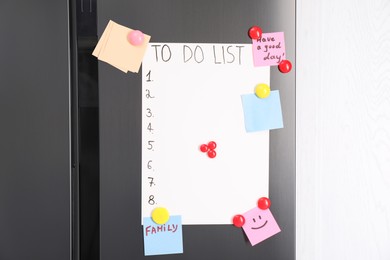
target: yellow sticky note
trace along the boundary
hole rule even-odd
[[[110,20],[107,26],[93,53],[94,56],[98,57],[99,60],[106,62],[119,69],[124,72],[130,71],[137,73],[139,70],[149,42],[151,37],[148,35],[144,34],[144,41],[141,45],[135,46],[130,44],[126,36],[133,30],[124,26],[118,24]]]

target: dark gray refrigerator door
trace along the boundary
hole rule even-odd
[[[69,260],[71,256],[71,240],[70,137],[70,100],[68,50],[68,5],[66,0],[54,1],[50,0],[30,1],[21,1],[1,0],[0,6],[0,163],[0,260]]]
[[[144,257],[142,227],[140,223],[141,213],[141,150],[142,80],[140,74],[124,73],[103,62],[99,62],[100,161],[100,244],[101,260],[150,259],[185,259],[192,260],[221,259],[228,260],[245,259],[290,260],[295,259],[295,69],[287,74],[280,73],[276,67],[271,67],[271,83],[274,89],[280,89],[284,124],[284,130],[271,131],[270,148],[270,197],[272,201],[272,212],[283,230],[280,234],[253,247],[244,243],[245,235],[230,225],[205,225],[183,226],[184,254],[148,257]],[[152,42],[203,43],[251,43],[246,31],[253,25],[260,25],[264,32],[284,32],[289,60],[295,65],[295,1],[269,0],[247,0],[243,1],[227,0],[144,0],[140,1],[128,0],[97,0],[99,37],[110,19],[118,23],[135,29],[139,29],[151,35]],[[181,94],[191,94],[187,92]]]

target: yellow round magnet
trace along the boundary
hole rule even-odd
[[[267,98],[270,94],[270,88],[267,84],[263,83],[256,85],[255,89],[255,93],[257,97],[262,98]]]
[[[169,219],[170,218],[169,213],[167,209],[162,207],[158,207],[153,210],[151,215],[152,219],[156,224],[160,224],[161,225],[166,223]]]

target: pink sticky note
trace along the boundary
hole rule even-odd
[[[281,231],[277,223],[269,209],[263,210],[257,207],[250,210],[243,215],[245,219],[245,223],[242,227],[252,246],[253,246],[274,235]]]
[[[286,59],[285,47],[284,34],[283,32],[277,32],[273,33],[263,33],[261,39],[257,40],[253,40],[252,51],[253,49],[253,54],[254,66],[271,66],[278,65],[282,60]]]

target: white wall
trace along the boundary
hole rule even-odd
[[[297,0],[297,194],[297,260],[374,259],[372,260],[390,259],[390,0],[358,0]]]

